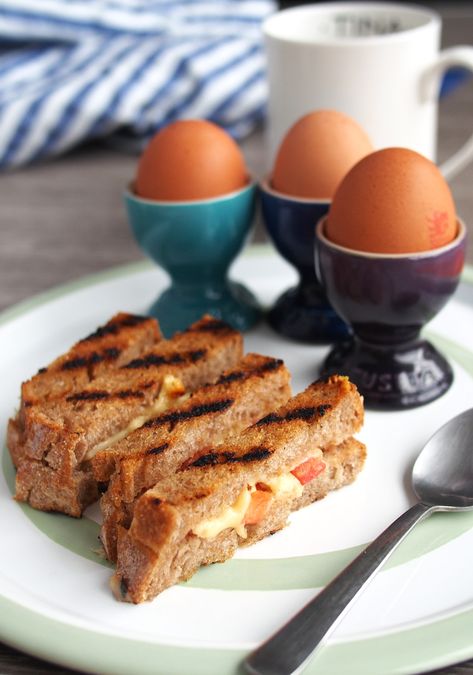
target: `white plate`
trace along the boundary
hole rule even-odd
[[[97,508],[81,520],[37,512],[10,499],[14,473],[6,449],[3,454],[0,481],[0,511],[2,515],[2,553],[0,557],[0,638],[33,654],[83,670],[105,673],[221,675],[236,673],[241,659],[308,600],[369,541],[414,501],[409,480],[412,463],[428,437],[445,421],[470,406],[473,399],[473,354],[470,337],[473,326],[473,275],[469,269],[455,297],[429,326],[429,336],[449,357],[456,375],[452,388],[440,400],[410,411],[385,413],[368,411],[360,438],[368,445],[367,465],[354,484],[291,516],[291,526],[249,549],[242,550],[232,561],[200,570],[189,583],[168,589],[152,602],[138,606],[116,603],[107,587],[111,569],[97,556]],[[473,514],[438,514],[416,527],[342,622],[306,672],[364,674],[417,672],[473,657]],[[164,274],[145,263],[122,268],[63,287],[5,312],[0,319],[0,356],[2,363],[1,434],[16,406],[21,382],[119,309],[144,313],[166,281]],[[284,358],[293,375],[293,389],[298,392],[317,376],[319,366],[329,347],[313,347],[284,341],[263,324],[245,336],[246,349]],[[279,257],[262,247],[250,249],[235,265],[232,276],[245,281],[264,303],[270,303],[295,280],[295,273]]]

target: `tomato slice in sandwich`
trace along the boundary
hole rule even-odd
[[[254,525],[260,522],[266,515],[272,500],[272,492],[264,489],[256,489],[251,495],[251,500],[244,518],[244,525]]]
[[[317,458],[309,458],[294,469],[291,472],[299,481],[303,485],[304,485],[311,481],[324,471],[326,466],[324,462]]]

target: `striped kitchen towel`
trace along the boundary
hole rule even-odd
[[[264,116],[267,94],[260,22],[277,7],[271,0],[0,0],[0,169],[14,167],[61,154],[85,140],[121,133],[145,141],[160,127],[178,118],[208,118],[219,124],[237,139],[244,138]]]

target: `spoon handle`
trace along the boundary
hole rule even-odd
[[[435,510],[434,506],[418,502],[397,519],[365,549],[329,584],[297,614],[277,632],[247,657],[244,663],[247,672],[253,675],[290,675],[303,665],[325,637],[336,625],[357,595],[367,584],[381,565],[416,524]]]

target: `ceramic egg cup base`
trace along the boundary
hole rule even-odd
[[[216,318],[224,321],[239,331],[246,331],[257,323],[261,316],[261,310],[254,295],[244,286],[237,282],[227,280],[219,286],[183,286],[173,285],[163,292],[150,308],[149,313],[158,319],[162,332],[166,338],[171,337],[176,331],[181,330],[199,319],[205,314],[209,314]]]
[[[315,283],[311,284],[302,282],[297,286],[289,289],[282,294],[268,313],[268,322],[277,333],[294,340],[316,344],[325,344],[346,339],[350,333],[350,329],[337,315],[325,299],[319,285]]]
[[[406,344],[388,345],[375,345],[363,342],[356,337],[333,348],[324,363],[322,370],[324,376],[335,373],[347,375],[357,385],[364,397],[366,406],[373,409],[392,410],[400,410],[414,408],[431,402],[443,395],[453,383],[453,372],[448,362],[428,340],[418,339]]]
[[[209,314],[226,322],[238,330],[244,331],[254,325],[260,316],[260,311],[253,295],[243,286],[229,280],[228,272],[233,262],[248,241],[254,219],[256,191],[256,183],[249,181],[243,188],[234,192],[206,199],[173,202],[145,200],[139,197],[131,189],[125,193],[125,202],[132,230],[139,245],[150,258],[167,272],[170,278],[170,286],[153,304],[149,312],[159,320],[163,334],[167,337],[186,328],[205,314]]]

